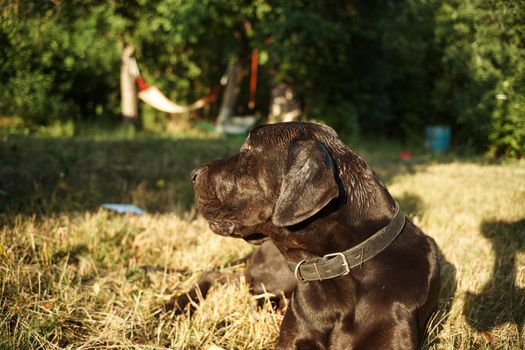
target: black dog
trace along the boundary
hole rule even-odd
[[[231,158],[202,166],[193,172],[197,207],[216,234],[241,238],[258,245],[270,238],[286,259],[298,282],[281,326],[277,349],[416,349],[423,337],[426,324],[437,304],[440,288],[440,278],[436,244],[399,211],[398,205],[364,160],[340,141],[335,131],[328,127],[310,123],[284,123],[258,127],[252,130],[240,153]]]

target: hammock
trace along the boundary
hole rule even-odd
[[[166,97],[157,87],[147,84],[141,76],[136,62],[134,58],[131,59],[130,73],[134,78],[138,87],[138,97],[144,102],[156,109],[167,113],[171,113],[175,114],[180,113],[184,113],[202,108],[207,104],[215,101],[219,93],[220,87],[213,89],[211,93],[197,100],[191,104],[186,106],[178,105]]]

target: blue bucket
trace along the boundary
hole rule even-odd
[[[435,152],[443,152],[448,150],[450,142],[451,132],[450,127],[446,126],[426,126],[425,129],[425,147]]]

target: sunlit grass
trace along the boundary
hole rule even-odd
[[[234,152],[241,141],[212,136],[187,134],[183,137],[154,136],[65,139],[19,137],[0,140],[0,200],[2,204],[0,236],[0,349],[110,349],[207,349],[213,346],[225,349],[270,349],[275,342],[282,316],[268,305],[259,307],[241,277],[232,277],[230,284],[213,287],[208,297],[191,317],[187,314],[177,316],[163,307],[171,298],[190,289],[203,272],[244,256],[254,248],[244,242],[214,235],[193,208],[191,188],[187,176],[191,168],[205,161]],[[403,208],[425,232],[435,238],[446,261],[443,272],[444,284],[440,310],[433,321],[426,347],[432,349],[523,349],[525,343],[525,162],[513,161],[496,164],[459,158],[442,158],[419,153],[411,163],[400,161],[391,146],[376,150],[357,147],[369,159]],[[102,201],[133,202],[148,210],[145,216],[116,215],[97,208]],[[239,273],[242,267],[224,268]],[[157,270],[147,270],[143,266],[156,266]]]

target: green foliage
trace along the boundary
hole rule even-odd
[[[135,34],[135,41],[139,50],[137,57],[143,69],[143,74],[153,83],[175,100],[183,103],[192,101],[210,92],[210,89],[218,84],[232,53],[236,50],[233,25],[228,22],[236,18],[222,16],[221,7],[227,7],[227,1],[220,2],[216,1],[212,3],[174,0],[167,0],[158,2],[143,1],[144,5],[142,16],[138,22]]]
[[[93,117],[117,112],[118,71],[115,66],[119,59],[119,49],[114,41],[100,39],[111,35],[111,30],[118,32],[118,22],[111,14],[111,8],[105,5],[87,5],[88,9],[82,12],[76,3],[66,4],[60,11],[46,3],[39,2],[34,5],[26,4],[4,10],[1,15],[0,24],[0,32],[2,51],[7,55],[0,55],[0,75],[5,84],[0,95],[0,108],[2,113],[18,115],[32,124],[47,124],[60,119],[73,118],[73,119]]]
[[[436,42],[442,51],[442,71],[436,82],[435,107],[437,112],[455,126],[461,137],[478,149],[488,149],[497,154],[505,152],[511,155],[523,154],[525,150],[525,118],[523,101],[525,94],[525,45],[522,39],[525,34],[525,7],[521,1],[447,1],[437,12]]]
[[[262,22],[255,29],[260,32],[260,41],[271,39],[268,48],[270,65],[275,72],[275,79],[290,83],[302,102],[309,116],[329,122],[333,125],[350,131],[357,130],[357,121],[355,117],[355,100],[347,98],[355,84],[353,80],[354,68],[348,64],[352,58],[350,54],[351,34],[347,26],[351,19],[343,7],[319,0],[315,1],[295,1],[280,0],[271,2],[272,11],[266,11]]]
[[[42,64],[47,57],[36,59],[32,56],[38,55],[42,48],[41,44],[27,42],[29,38],[34,38],[37,42],[37,32],[32,27],[36,20],[29,21],[22,23],[13,17],[7,17],[4,12],[0,19],[0,44],[5,55],[0,55],[0,72],[3,87],[0,91],[0,106],[3,113],[7,114],[11,113],[23,116],[36,123],[47,120],[51,121],[57,118],[66,111],[66,106],[61,96],[57,95],[52,96],[51,92],[53,88],[53,73],[46,73],[45,68]]]
[[[458,146],[499,155],[517,156],[525,152],[525,43],[525,4],[520,0],[404,0],[400,1],[358,0],[347,2],[288,0],[136,0],[118,3],[90,0],[62,2],[59,6],[49,2],[8,2],[0,16],[0,74],[3,88],[0,92],[0,115],[20,116],[29,124],[50,124],[65,120],[109,118],[119,115],[119,88],[120,52],[123,42],[131,42],[137,49],[136,55],[144,78],[180,104],[189,103],[211,91],[218,83],[231,59],[240,59],[248,71],[251,48],[258,48],[260,55],[257,109],[264,113],[268,107],[271,82],[285,82],[293,86],[308,118],[324,121],[347,133],[379,134],[420,140],[424,126],[431,124],[448,124],[453,128],[454,141]],[[236,113],[246,113],[247,87],[246,75]],[[142,110],[148,122],[158,123],[166,117],[148,108]],[[218,106],[214,105],[206,114],[212,118],[216,115]]]

